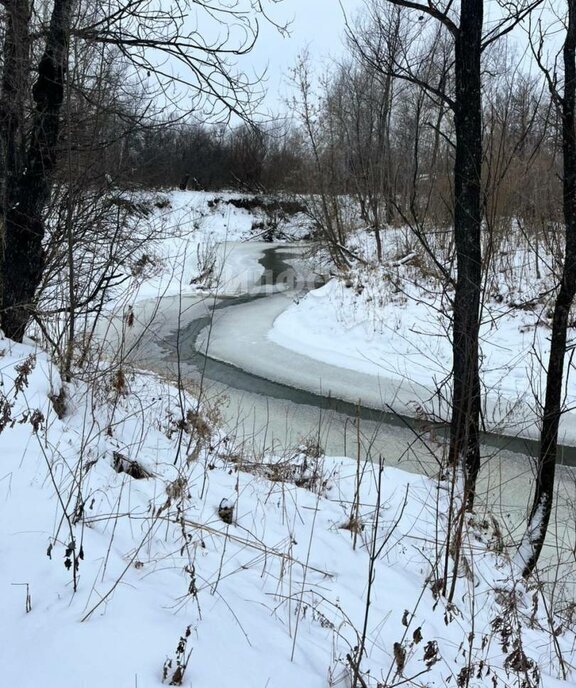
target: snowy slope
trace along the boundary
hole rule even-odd
[[[574,663],[575,637],[568,618],[553,620],[558,632],[553,643],[539,593],[513,581],[511,564],[498,554],[498,531],[490,522],[470,524],[452,604],[439,595],[437,577],[442,575],[448,485],[417,476],[341,458],[326,458],[311,445],[284,457],[243,457],[215,427],[215,414],[197,407],[193,397],[149,376],[111,373],[91,382],[66,385],[65,415],[59,420],[62,405],[47,398],[62,388],[56,371],[39,351],[2,341],[3,420],[0,442],[0,525],[2,616],[0,627],[0,684],[6,688],[156,686],[172,681],[180,659],[187,666],[181,684],[201,688],[231,683],[239,687],[348,686],[360,645],[366,653],[360,664],[364,685],[460,685],[469,673],[471,686],[535,685],[536,662],[546,687],[560,685],[559,651],[567,668]],[[113,468],[119,462],[131,472],[135,461],[148,477],[138,479]]]

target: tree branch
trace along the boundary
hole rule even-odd
[[[387,0],[392,4],[421,12],[430,16],[439,21],[455,36],[457,35],[459,30],[455,23],[450,19],[448,15],[441,11],[433,5],[432,0],[428,0],[428,4],[426,5],[410,0]]]

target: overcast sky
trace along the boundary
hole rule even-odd
[[[290,91],[288,83],[288,71],[295,63],[299,53],[308,46],[314,64],[320,66],[322,58],[337,57],[344,55],[343,38],[345,24],[344,11],[349,20],[353,20],[363,5],[363,0],[282,0],[273,6],[273,0],[268,0],[267,6],[272,8],[271,14],[278,23],[291,22],[289,38],[282,38],[274,28],[269,25],[263,24],[260,38],[252,53],[244,58],[239,66],[245,70],[268,71],[266,108],[275,111],[284,109],[284,102]],[[503,10],[500,3],[495,0],[487,0],[485,8],[485,27],[491,27],[502,15]],[[544,18],[544,25],[548,25],[554,18],[549,8],[558,8],[558,0],[545,0],[540,12]],[[519,27],[509,37],[513,42],[518,41],[517,45],[521,53],[527,48],[527,36]],[[527,22],[522,24],[526,28]]]
[[[260,72],[267,68],[267,88],[269,93],[265,103],[269,108],[279,109],[289,90],[287,80],[289,69],[294,65],[299,53],[308,46],[315,63],[328,56],[339,57],[343,52],[344,17],[342,7],[349,18],[353,18],[362,4],[362,0],[342,0],[342,6],[338,0],[285,0],[272,7],[271,15],[280,24],[290,21],[290,36],[283,39],[275,28],[263,24],[260,38],[252,53],[242,60],[241,65],[244,69],[253,69]]]
[[[331,58],[341,58],[345,53],[344,42],[345,15],[352,23],[364,5],[364,0],[261,0],[272,19],[280,25],[289,24],[289,35],[283,36],[274,26],[262,19],[260,23],[261,30],[256,45],[250,53],[237,59],[237,69],[253,77],[266,71],[266,79],[263,86],[268,95],[259,109],[261,114],[278,114],[286,110],[286,100],[294,93],[290,84],[289,72],[296,62],[298,56],[304,49],[308,50],[315,69],[321,72],[323,63],[328,64]],[[503,10],[497,0],[487,0],[485,11],[485,23],[488,28],[501,16]],[[520,33],[520,52],[526,49],[527,39],[518,28],[513,35]],[[558,0],[545,0],[545,4],[557,7]],[[242,0],[242,6],[246,7],[252,0]],[[222,0],[223,7],[228,5]]]

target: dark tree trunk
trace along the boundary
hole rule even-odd
[[[54,0],[52,15],[45,50],[38,67],[38,77],[33,89],[34,115],[22,171],[13,182],[13,188],[4,211],[4,251],[2,271],[3,282],[2,305],[2,328],[7,336],[17,341],[21,341],[33,307],[36,290],[40,282],[44,265],[44,258],[42,244],[44,233],[43,213],[50,196],[51,180],[56,160],[60,113],[63,100],[69,33],[73,0]],[[6,63],[4,69],[5,73],[12,68]]]
[[[0,104],[0,143],[1,147],[0,168],[0,202],[2,225],[2,247],[4,240],[5,210],[14,203],[15,184],[22,169],[24,149],[22,144],[25,127],[25,110],[29,67],[30,69],[29,52],[30,41],[29,36],[30,6],[28,0],[11,0],[5,3],[6,22],[3,49],[4,66],[2,74]],[[2,284],[0,279],[0,297],[2,292]]]
[[[188,187],[188,183],[190,178],[190,174],[185,174],[182,178],[179,185],[179,189],[182,191],[186,191]]]
[[[561,99],[563,143],[563,207],[565,227],[565,256],[559,292],[555,304],[552,323],[551,346],[547,374],[545,402],[542,422],[540,450],[537,479],[533,503],[526,533],[521,548],[525,577],[533,572],[540,555],[548,527],[553,501],[559,423],[562,411],[562,393],[567,334],[570,310],[576,293],[576,143],[575,120],[576,80],[576,0],[568,0],[568,26],[563,52],[565,76],[564,93]]]
[[[473,506],[476,481],[480,465],[479,434],[480,410],[480,389],[478,356],[481,280],[481,176],[482,150],[481,103],[481,45],[483,14],[483,0],[462,0],[460,22],[455,41],[455,123],[456,145],[455,170],[455,211],[454,224],[457,265],[457,276],[453,312],[453,396],[449,459],[452,465],[463,465],[465,473],[465,497],[468,508]]]

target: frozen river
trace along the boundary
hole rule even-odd
[[[324,364],[271,343],[266,335],[274,320],[305,285],[288,283],[289,265],[298,255],[292,247],[242,244],[234,257],[234,251],[227,250],[230,273],[236,258],[239,272],[252,265],[245,280],[238,274],[233,295],[189,295],[142,302],[138,305],[139,328],[132,328],[131,358],[138,366],[191,381],[207,400],[217,405],[226,429],[249,452],[257,456],[268,450],[282,455],[306,441],[319,444],[328,455],[349,455],[363,461],[382,458],[386,464],[417,473],[436,474],[443,449],[443,429],[380,409],[391,407],[406,408],[408,399],[427,390],[401,386],[396,382]],[[479,486],[479,509],[488,507],[499,516],[509,543],[521,535],[530,501],[536,445],[532,441],[487,435],[483,444],[483,464]],[[548,555],[555,558],[560,547],[564,558],[574,562],[576,484],[574,468],[559,466],[558,474],[556,522],[551,527]],[[576,454],[570,446],[564,450],[562,460],[574,464]]]

